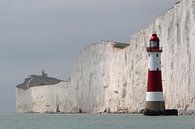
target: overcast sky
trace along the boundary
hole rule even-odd
[[[132,34],[146,27],[154,20],[156,16],[160,15],[168,9],[173,6],[174,0],[0,0],[0,74],[0,112],[15,112],[15,86],[18,84],[23,82],[25,78],[32,74],[40,74],[43,68],[50,76],[65,80],[65,79],[69,78],[73,63],[75,57],[80,50],[90,44],[103,40],[107,40],[125,42],[129,41]]]

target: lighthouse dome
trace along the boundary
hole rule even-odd
[[[157,35],[158,34],[152,34],[151,39],[150,37],[150,41],[158,41],[159,43],[159,39]]]

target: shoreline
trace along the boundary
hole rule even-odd
[[[13,112],[11,113],[24,114],[45,114],[58,115],[63,114],[61,115],[68,114],[84,114],[95,115],[93,114],[100,115],[113,115],[111,114],[116,115],[124,115],[122,114],[131,115],[143,115],[143,113],[141,112],[128,112],[124,113],[122,112],[118,112],[102,113],[96,113],[84,112],[80,113],[82,112],[22,112],[24,113],[18,112]],[[195,110],[184,111],[182,110],[178,110],[178,116],[195,116]]]

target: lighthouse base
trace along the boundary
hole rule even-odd
[[[143,114],[147,116],[158,116],[162,115],[167,116],[178,116],[178,110],[176,109],[165,109],[165,102],[163,101],[146,101],[145,106],[144,112]]]
[[[163,101],[146,101],[145,105],[144,114],[144,115],[148,115],[153,116],[163,115],[165,111],[165,102]]]
[[[154,111],[146,109],[144,111],[144,115],[149,116],[157,116],[164,115],[164,111]]]
[[[159,111],[158,112],[149,110],[147,110],[145,108],[144,115],[149,116],[161,116],[159,115],[166,116],[178,116],[178,110],[176,109],[167,109],[163,112]]]

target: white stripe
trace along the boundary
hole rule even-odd
[[[147,92],[146,95],[146,101],[164,101],[163,92]]]
[[[152,70],[156,71],[158,67],[159,70],[161,70],[161,62],[160,64],[161,57],[161,53],[159,52],[149,52],[148,62],[148,66],[150,70]]]
[[[31,88],[29,86],[31,81],[35,78],[31,77],[27,84],[27,88]]]

